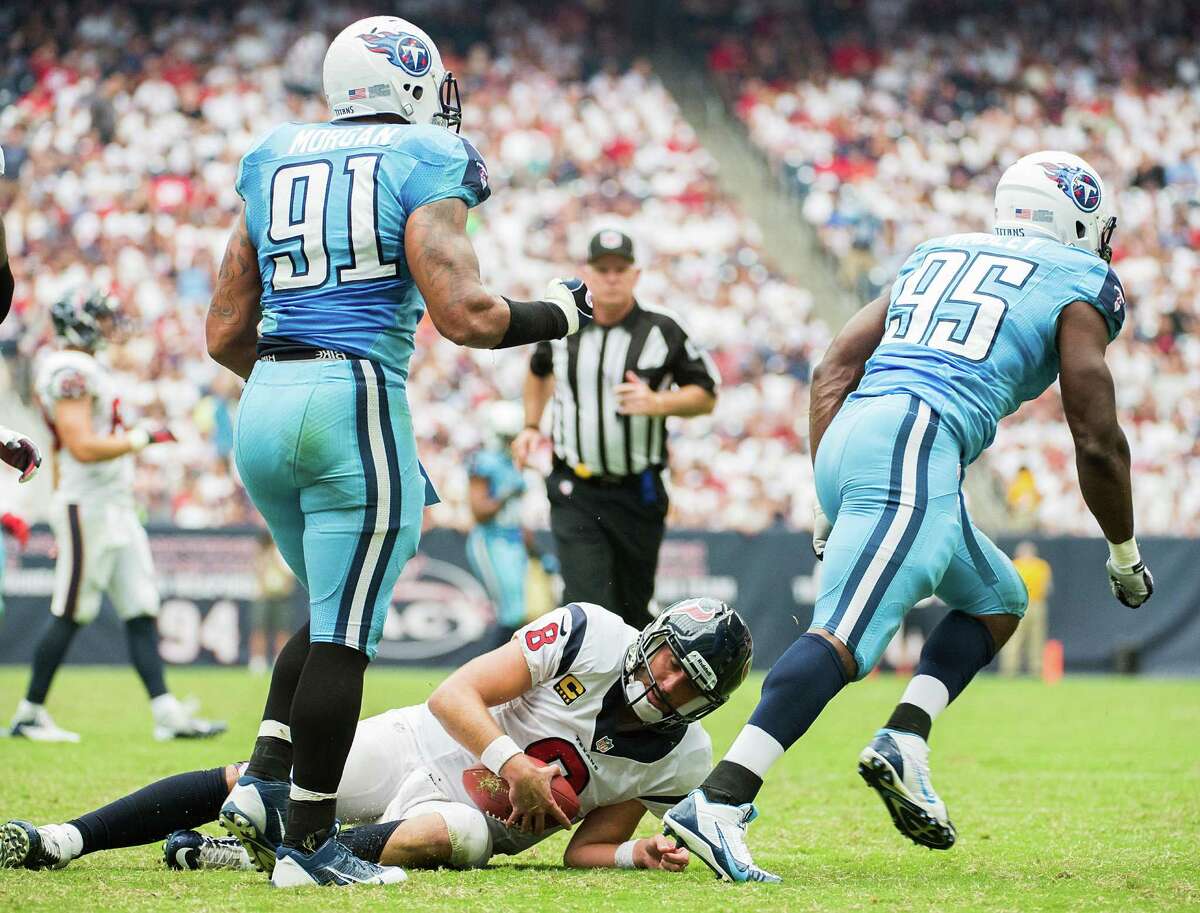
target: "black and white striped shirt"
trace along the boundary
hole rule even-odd
[[[696,384],[715,395],[721,379],[710,357],[690,340],[678,317],[670,310],[636,303],[620,324],[605,328],[594,322],[576,335],[536,345],[529,368],[538,377],[555,376],[551,430],[555,457],[571,467],[595,476],[622,477],[664,467],[667,462],[665,417],[620,415],[614,388],[625,380],[626,371],[632,370],[655,391]]]

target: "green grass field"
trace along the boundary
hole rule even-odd
[[[699,863],[682,875],[624,871],[574,872],[557,867],[566,838],[555,837],[521,857],[502,857],[489,871],[414,873],[403,888],[344,890],[336,899],[338,910],[496,911],[806,911],[1200,911],[1200,683],[1079,678],[1055,686],[982,678],[938,721],[933,738],[933,775],[959,831],[959,845],[944,854],[913,846],[895,832],[882,805],[855,773],[856,754],[895,702],[903,682],[882,676],[843,692],[775,771],[759,799],[762,818],[750,831],[757,861],[786,877],[784,885],[723,886]],[[151,740],[147,703],[131,670],[66,667],[55,686],[50,706],[59,723],[84,734],[80,745],[43,745],[0,739],[0,819],[65,820],[161,775],[241,759],[251,743],[267,681],[235,670],[172,671],[176,692],[197,695],[209,713],[230,719],[232,733],[212,742],[159,744]],[[312,907],[313,895],[275,892],[255,873],[166,871],[158,845],[92,855],[59,872],[0,871],[0,911],[280,911]],[[369,673],[365,713],[419,701],[442,674],[375,669]],[[729,706],[707,721],[719,756],[752,706],[759,690],[756,680]],[[25,683],[25,669],[0,669],[0,708],[6,721]]]

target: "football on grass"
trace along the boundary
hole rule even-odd
[[[464,770],[461,781],[477,807],[486,814],[503,821],[511,814],[512,808],[509,798],[509,783],[482,765],[477,765]],[[580,811],[580,803],[577,794],[565,778],[560,773],[551,780],[551,790],[557,803],[567,817],[574,821]],[[544,766],[544,762],[534,759],[539,766]]]

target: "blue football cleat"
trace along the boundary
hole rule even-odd
[[[193,830],[177,830],[168,836],[163,846],[164,862],[169,868],[179,870],[218,869],[253,870],[255,866],[246,850],[236,837],[212,837]]]
[[[955,844],[956,832],[949,818],[946,806],[934,790],[930,779],[928,764],[929,746],[919,735],[884,728],[878,731],[874,739],[860,754],[858,768],[860,775],[878,793],[898,830],[915,843],[934,849],[948,849]]]
[[[736,882],[781,882],[781,878],[754,865],[745,841],[747,827],[757,816],[757,809],[750,803],[734,806],[709,801],[698,787],[665,814],[663,820],[665,833],[676,838],[677,842],[699,857],[721,880]]]
[[[305,853],[289,847],[280,847],[271,878],[271,885],[278,888],[316,886],[347,886],[359,884],[378,885],[401,883],[408,879],[403,869],[395,866],[383,866],[368,862],[354,855],[336,839],[338,828],[336,823],[330,835],[313,853]]]
[[[270,876],[276,861],[276,852],[283,842],[290,785],[287,781],[270,781],[243,775],[239,779],[220,810],[218,823],[241,842],[256,867]]]

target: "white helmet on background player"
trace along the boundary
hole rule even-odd
[[[1007,169],[998,183],[995,194],[995,233],[999,235],[1048,237],[1070,246],[1093,253],[1107,261],[1111,259],[1110,239],[1116,226],[1112,200],[1097,172],[1083,159],[1068,152],[1048,150],[1025,156]]]
[[[334,120],[380,114],[397,114],[411,124],[433,124],[458,130],[461,122],[461,106],[456,79],[445,70],[437,47],[425,32],[407,20],[392,16],[376,16],[360,20],[347,27],[332,42],[324,59],[323,86]]]
[[[507,401],[496,401],[488,404],[486,411],[487,429],[497,442],[505,445],[513,440],[521,431],[524,426],[524,410],[522,406],[516,403]]]

